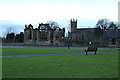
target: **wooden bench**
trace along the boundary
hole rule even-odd
[[[85,49],[86,54],[87,56],[87,52],[89,52],[92,51],[90,52],[95,51],[95,55],[96,53],[98,48],[96,47],[88,47],[88,49]]]

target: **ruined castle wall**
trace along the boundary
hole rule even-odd
[[[65,32],[65,29],[62,29],[58,28],[60,29],[55,31],[54,29],[50,28],[49,27],[49,25],[39,24],[39,27],[34,29],[32,25],[30,24],[31,25],[26,26],[28,25],[25,26],[24,33],[24,42],[25,44],[40,45],[52,45],[56,44],[61,45],[61,39],[66,36],[64,36]],[[45,28],[40,27],[43,25],[46,26]],[[46,28],[47,26],[48,28]]]

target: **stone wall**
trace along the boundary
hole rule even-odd
[[[96,46],[94,45],[99,46],[104,46],[104,43],[106,46],[106,42],[104,41],[106,41],[104,37],[103,31],[99,29],[95,28],[85,28],[81,29],[77,29],[76,32],[72,32],[69,34],[70,38],[71,39],[73,44],[75,45],[84,46],[89,46],[89,42],[93,43],[90,45]]]
[[[30,25],[26,26],[28,25],[25,26],[24,33],[24,43],[27,44],[42,45],[55,45],[56,44],[61,45],[61,39],[65,37],[64,33],[65,35],[65,29],[63,28],[64,29],[57,28],[59,29],[53,29],[49,27],[49,26],[44,24],[39,24],[39,27],[35,29],[33,28],[31,24]],[[45,29],[41,29],[41,26],[44,25],[45,27]]]

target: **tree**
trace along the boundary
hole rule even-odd
[[[120,22],[116,22],[116,26],[119,30],[120,28]]]
[[[17,34],[18,31],[17,30],[15,27],[7,27],[4,34],[4,37],[8,34],[12,33]]]
[[[110,26],[111,21],[107,19],[101,19],[97,22],[96,27],[97,28],[102,28],[100,29],[107,28]]]
[[[8,33],[6,36],[7,43],[8,42],[14,42],[15,36],[15,34],[13,33]]]
[[[57,22],[53,21],[49,21],[45,22],[50,25],[49,26],[53,29],[59,28],[59,26]]]
[[[15,38],[15,42],[24,42],[24,33],[22,31],[21,33],[16,35]]]
[[[117,29],[118,26],[116,25],[119,23],[112,21],[111,21],[107,19],[101,19],[97,22],[96,27],[96,28],[105,29]]]

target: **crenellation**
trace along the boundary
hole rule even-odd
[[[117,33],[120,33],[120,29],[118,29],[116,25],[113,23],[111,23],[110,28],[109,26],[109,30],[105,24],[102,28],[77,28],[77,19],[76,22],[73,18],[73,21],[71,18],[70,22],[71,26],[70,25],[71,31],[72,32],[68,32],[68,37],[70,41],[71,39],[72,43],[72,44],[76,45],[85,46],[100,46],[105,47],[109,46],[110,47],[114,46],[115,47],[119,47],[120,43],[120,35]],[[89,44],[90,41],[92,44]]]

